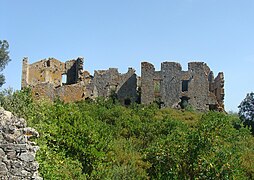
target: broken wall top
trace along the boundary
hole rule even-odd
[[[30,86],[34,86],[41,83],[49,83],[54,84],[55,87],[61,86],[64,83],[68,84],[72,84],[77,83],[77,82],[82,80],[81,77],[83,77],[84,72],[87,77],[88,72],[87,71],[83,71],[83,65],[84,61],[83,58],[78,58],[75,60],[71,60],[67,61],[64,63],[54,58],[50,58],[41,60],[37,62],[30,64],[28,64],[28,58],[24,58],[23,60],[22,75],[22,87]],[[66,75],[68,77],[67,78],[66,82],[62,82],[62,75]]]

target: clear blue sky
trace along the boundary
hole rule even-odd
[[[246,94],[254,90],[253,72],[254,68],[254,0],[248,0],[130,0],[74,0],[70,1],[58,0],[45,0],[41,1],[29,0],[1,0],[0,5],[0,39],[7,39],[10,45],[10,55],[12,60],[4,71],[6,82],[3,88],[10,87],[20,90],[21,78],[21,63],[24,56],[29,57],[30,63],[46,58],[51,57],[64,61],[81,56],[85,57],[85,68],[93,74],[93,70],[106,69],[113,67],[118,67],[120,72],[125,73],[128,67],[134,67],[140,75],[140,62],[145,60],[154,64],[159,71],[161,61],[178,61],[186,70],[188,61],[205,61],[216,74],[220,71],[225,72],[225,104],[227,110],[238,111],[237,107]]]

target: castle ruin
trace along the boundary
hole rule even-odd
[[[148,104],[154,101],[160,102],[163,106],[168,107],[176,107],[180,105],[183,108],[188,105],[190,105],[194,108],[198,110],[224,110],[224,76],[221,71],[215,79],[213,73],[210,69],[205,63],[201,62],[192,62],[188,63],[188,71],[182,71],[182,67],[179,63],[171,62],[163,62],[161,65],[161,71],[156,71],[153,65],[147,62],[141,62],[141,104]]]
[[[159,103],[161,107],[179,107],[184,108],[189,105],[195,109],[203,111],[208,110],[215,110],[224,111],[224,76],[221,71],[215,79],[213,73],[205,63],[201,62],[190,62],[188,65],[188,71],[183,71],[180,63],[170,62],[165,62],[161,63],[161,70],[156,72],[153,65],[147,62],[141,62],[141,77],[137,76],[134,69],[129,68],[126,74],[119,73],[117,68],[110,68],[107,70],[101,70],[95,71],[93,75],[83,69],[84,59],[80,57],[75,60],[69,60],[64,63],[54,58],[45,59],[31,64],[28,63],[28,58],[23,58],[22,77],[21,88],[31,87],[34,98],[38,99],[43,98],[47,98],[51,100],[58,98],[66,102],[71,102],[89,99],[94,99],[98,97],[103,97],[107,98],[114,95],[122,104],[127,105],[136,102],[144,104],[149,104],[155,102]]]

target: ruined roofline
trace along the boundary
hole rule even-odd
[[[72,66],[76,63],[77,63],[76,70],[82,72],[90,73],[89,71],[85,71],[84,68],[83,64],[84,62],[84,57],[79,56],[75,59],[70,59],[64,62],[57,59],[53,57],[45,58],[38,61],[30,64],[28,58],[29,57],[24,57],[23,60],[23,66],[22,68],[24,72],[23,73],[22,78],[23,83],[22,87],[24,87],[30,84],[29,79],[29,74],[30,68],[37,68],[37,67],[45,70],[50,67],[50,69],[54,68],[58,68],[54,65],[54,67],[50,65],[53,59],[53,61],[61,66],[61,68],[59,69],[63,75],[68,73],[70,66]],[[130,67],[129,67],[127,71],[128,72],[119,73],[118,68],[108,68],[108,70],[94,70],[94,71],[93,75],[98,74],[104,74],[108,72],[108,71],[111,72],[115,71],[116,72],[120,75],[123,75],[129,73],[135,73],[136,71],[134,68]]]
[[[155,70],[153,71],[160,72],[162,68],[162,67],[166,65],[168,66],[172,65],[173,66],[177,66],[179,70],[184,71],[182,68],[181,64],[175,61],[167,61],[167,60],[161,63],[161,65],[160,70],[156,70],[154,65],[151,63],[147,61],[143,61],[141,62],[141,66],[149,66]],[[69,62],[76,61],[80,59],[84,60],[84,58],[85,57],[79,56],[75,59],[71,59],[64,62],[57,59],[53,57],[51,57],[39,60],[39,61],[29,64],[28,57],[24,57],[23,61],[27,61],[25,62],[28,66],[29,67],[34,66],[43,62],[44,61],[46,62],[50,60],[55,60],[60,62],[61,63],[65,64]],[[193,65],[204,66],[208,67],[208,69],[210,69],[206,63],[201,61],[190,61],[192,62],[188,62],[188,69],[186,72],[190,71]],[[126,74],[124,73],[119,73],[118,68],[109,68],[106,70],[94,70],[94,75],[95,73],[95,72],[101,74],[105,73],[107,71],[116,71],[120,74]],[[137,71],[133,68],[129,67],[127,73],[130,71],[132,71],[136,72]],[[218,72],[222,74],[224,73],[222,72]],[[87,72],[89,73],[88,70]],[[82,68],[84,68],[83,66]]]
[[[157,101],[161,103],[162,107],[175,107],[180,104],[188,103],[192,106],[197,109],[203,110],[224,108],[224,76],[221,71],[216,78],[206,63],[193,61],[188,63],[188,70],[184,72],[180,63],[172,61],[165,61],[161,63],[161,69],[157,71],[152,63],[146,62],[141,62],[141,77],[137,76],[133,68],[128,68],[127,73],[119,73],[117,68],[110,68],[107,70],[95,70],[92,77],[88,71],[83,70],[84,61],[82,57],[62,62],[54,58],[50,58],[41,60],[32,64],[28,64],[28,58],[23,58],[22,77],[22,82],[21,87],[32,86],[34,98],[46,97],[52,99],[59,96],[64,102],[71,102],[99,97],[109,98],[114,92],[121,103],[127,105],[131,102],[139,102],[143,104],[148,104]]]
[[[44,61],[53,60],[60,61],[58,62],[64,63],[72,61],[77,61],[75,60],[83,59],[84,61],[84,57],[80,56],[79,56],[75,59],[71,59],[64,61],[62,61],[56,58],[52,57],[42,59],[37,61],[30,64],[29,63],[30,67],[32,65],[36,65],[36,64]],[[29,62],[29,57],[25,57],[27,56],[23,57],[23,61],[25,61]]]
[[[208,65],[206,65],[208,64],[202,61],[192,61],[188,62],[188,67],[187,71],[183,70],[183,69],[180,63],[179,63],[175,61],[166,61],[168,60],[161,62],[161,65],[159,70],[155,69],[155,68],[154,64],[151,63],[147,61],[143,61],[141,62],[141,66],[145,66],[146,68],[149,67],[153,69],[154,69],[154,71],[158,72],[162,70],[162,69],[164,69],[162,68],[168,66],[166,67],[174,66],[178,68],[179,70],[187,72],[191,70],[193,66],[197,66],[201,67],[199,66],[208,67],[206,68],[210,69]]]
[[[96,74],[101,75],[108,74],[106,73],[112,72],[116,72],[120,75],[123,75],[131,72],[135,73],[136,71],[134,68],[130,67],[129,66],[127,72],[123,73],[118,71],[120,70],[117,68],[109,68],[105,70],[94,70],[94,76]]]
[[[28,65],[32,66],[40,63],[44,61],[52,60],[56,60],[60,62],[61,62],[61,61],[55,58],[51,57],[47,58],[45,58],[38,61],[34,62]],[[26,57],[27,59],[28,61],[28,57]],[[25,57],[24,58],[25,60]],[[63,63],[64,63],[64,62],[63,61]]]
[[[79,59],[83,59],[84,61],[84,57],[80,56],[79,56],[75,59],[70,59],[66,61],[62,61],[56,58],[52,57],[42,59],[38,61],[34,62],[30,64],[29,65],[29,61],[28,57],[24,57],[23,60],[23,61],[27,61],[27,64],[30,66],[35,65],[41,62],[50,60],[54,60],[58,61],[62,63],[64,63],[72,61],[77,61]],[[192,61],[188,62],[188,70],[189,70],[191,65],[193,64],[200,65],[204,65],[208,67],[207,63],[206,63],[202,61]],[[175,61],[167,61],[167,60],[161,63],[161,65],[162,67],[162,64],[166,64],[177,65],[182,69],[182,68],[181,64]],[[109,68],[106,70],[94,70],[94,72],[96,71],[100,73],[103,73],[103,71],[113,70],[117,70],[118,72],[118,68]],[[153,64],[147,61],[142,61],[141,64],[147,65],[151,66],[155,68]],[[135,69],[131,67],[130,68],[129,66],[128,71],[130,70],[134,70],[135,72]],[[218,72],[221,73],[223,74],[223,72]],[[155,71],[159,71],[161,70],[157,70]]]
[[[89,74],[83,70],[84,59],[83,57],[79,57],[76,59],[74,59],[63,62],[57,59],[52,57],[45,59],[29,64],[28,59],[26,56],[23,60],[22,69],[22,77],[21,88],[32,86],[45,82],[52,83],[56,86],[55,87],[61,86],[65,84],[72,84],[77,83],[81,81],[83,81],[84,75]],[[67,76],[66,80],[64,80],[63,76]]]
[[[161,70],[155,71],[154,65],[148,62],[141,62],[141,104],[149,104],[155,101],[159,102],[163,107],[176,107],[180,105],[182,109],[187,104],[191,105],[194,109],[201,110],[224,110],[224,77],[221,71],[215,79],[213,73],[207,64],[203,62],[188,62],[188,71],[183,71],[181,66],[178,62],[166,61],[161,63]]]

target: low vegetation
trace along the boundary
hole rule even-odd
[[[40,133],[40,137],[36,140],[40,148],[37,154],[37,160],[40,164],[40,172],[44,179],[242,179],[254,179],[254,139],[248,128],[244,128],[237,116],[214,112],[202,113],[169,109],[160,109],[155,105],[146,106],[133,104],[128,107],[124,107],[111,100],[99,99],[95,102],[85,101],[66,104],[60,101],[52,102],[43,101],[33,102],[29,89],[13,93],[9,91],[2,92],[0,97],[1,105],[6,109],[26,119],[29,126],[33,127]]]

